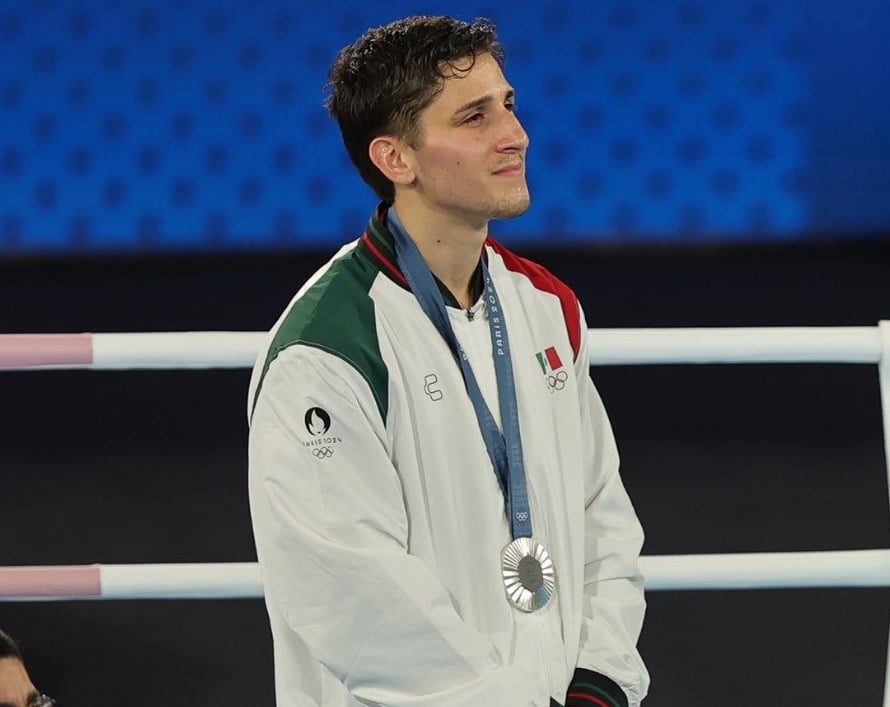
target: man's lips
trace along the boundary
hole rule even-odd
[[[512,163],[501,167],[494,172],[495,175],[506,176],[513,176],[522,174],[524,168],[522,163]]]

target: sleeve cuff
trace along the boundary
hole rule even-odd
[[[612,679],[593,671],[577,667],[568,689],[566,698],[565,707],[628,707],[628,700],[623,690]]]

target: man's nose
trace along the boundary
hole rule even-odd
[[[512,150],[523,151],[527,149],[529,145],[529,137],[514,111],[505,109],[504,114],[503,137],[499,147],[502,150]]]

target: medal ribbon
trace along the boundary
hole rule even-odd
[[[533,536],[521,444],[518,410],[507,329],[499,299],[484,258],[480,262],[483,277],[485,303],[487,307],[503,432],[498,427],[480,389],[468,359],[453,330],[441,292],[416,245],[406,232],[394,209],[388,211],[387,224],[394,237],[397,262],[419,304],[446,342],[460,367],[468,394],[473,405],[486,448],[505,499],[513,539]]]

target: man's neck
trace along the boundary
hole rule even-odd
[[[419,211],[401,204],[396,208],[399,218],[432,272],[448,289],[463,308],[470,308],[474,303],[473,277],[479,262],[484,242],[487,236],[487,223],[476,229],[453,215],[427,211]]]

